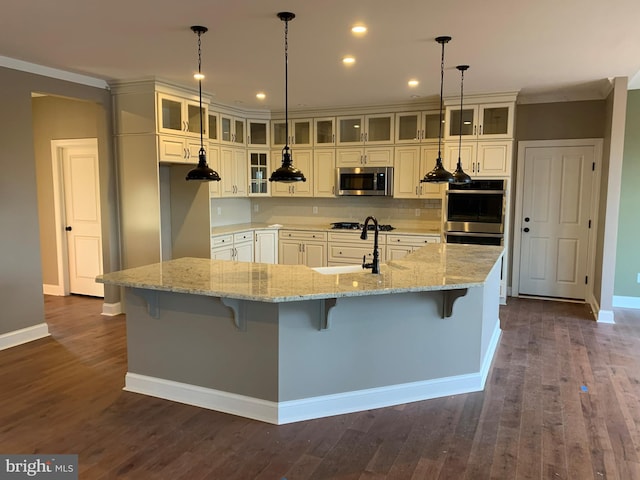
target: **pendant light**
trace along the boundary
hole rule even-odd
[[[459,137],[458,160],[456,169],[453,173],[454,180],[453,181],[454,184],[467,184],[471,182],[471,177],[463,171],[461,159],[461,145],[462,139],[463,117],[463,93],[464,73],[469,67],[469,65],[459,65],[456,67],[461,73],[460,102]]]
[[[452,183],[454,179],[453,175],[443,167],[441,155],[442,131],[443,90],[444,66],[444,56],[445,44],[451,40],[451,36],[440,36],[435,39],[442,47],[441,60],[440,93],[440,107],[439,126],[438,149],[438,155],[434,169],[425,175],[421,182],[438,183]]]
[[[220,181],[221,179],[218,173],[209,167],[206,160],[206,153],[204,148],[203,133],[203,120],[202,97],[202,80],[203,76],[201,70],[201,35],[207,32],[209,28],[202,26],[192,26],[191,30],[198,35],[198,73],[196,77],[198,79],[199,93],[200,132],[200,148],[198,157],[199,159],[197,167],[191,170],[187,173],[186,180],[215,181]]]
[[[290,148],[288,144],[289,138],[288,107],[288,22],[295,18],[295,14],[288,12],[280,12],[276,15],[285,23],[285,78],[285,128],[286,142],[282,152],[282,165],[271,174],[269,181],[284,182],[293,182],[306,181],[304,174],[298,169],[293,166]]]

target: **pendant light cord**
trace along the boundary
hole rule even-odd
[[[198,75],[199,97],[199,107],[200,129],[200,141],[201,139],[200,153],[204,153],[203,132],[203,123],[202,100],[202,85],[201,62],[201,32],[198,32]]]
[[[441,43],[442,47],[441,60],[441,67],[440,90],[440,95],[439,118],[439,125],[438,148],[438,159],[441,159],[441,151],[442,129],[442,124],[443,96],[443,89],[444,67],[444,55],[445,45],[446,41],[444,39]]]
[[[288,112],[288,21],[289,20],[285,19],[285,55],[285,133],[286,137],[284,150],[289,151],[289,135]]]
[[[459,132],[459,138],[458,161],[458,165],[461,165],[461,142],[462,138],[463,118],[463,92],[464,72],[466,68],[460,68],[461,73],[460,104],[460,109]]]

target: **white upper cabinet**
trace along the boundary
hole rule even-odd
[[[219,113],[210,111],[208,113],[208,134],[205,136],[208,137],[210,143],[215,143],[216,145],[219,141],[220,136],[219,127]]]
[[[269,184],[268,179],[270,174],[269,169],[269,153],[266,151],[255,151],[251,150],[248,152],[249,164],[249,196],[269,196]]]
[[[312,131],[313,119],[295,119],[289,120],[288,131],[289,138],[287,140],[287,125],[284,119],[271,121],[271,136],[272,146],[283,146],[287,143],[289,146],[308,147],[312,146],[313,138]]]
[[[269,120],[259,120],[249,119],[247,122],[248,135],[247,136],[247,146],[265,147],[269,146]]]
[[[333,147],[336,143],[336,117],[324,117],[322,118],[314,118],[314,145],[317,147],[324,147],[322,146]]]
[[[313,197],[335,197],[335,168],[336,162],[335,153],[335,149],[326,148],[324,149],[315,149],[313,161]]]
[[[157,99],[158,107],[157,132],[162,133],[177,134],[191,136],[200,136],[200,110],[199,101],[195,101],[175,96],[162,93],[158,93]],[[203,104],[202,109],[203,133],[205,137],[208,137],[207,125],[208,121],[208,109],[206,104]]]
[[[393,144],[394,140],[394,113],[388,113],[386,114],[346,116],[337,117],[338,129],[338,135],[337,144],[343,146],[353,145],[378,144]]]
[[[499,103],[475,104],[463,105],[462,111],[459,107],[451,106],[446,107],[446,120],[445,139],[452,140],[458,138],[461,131],[463,139],[508,139],[513,138],[514,106],[513,102]],[[462,119],[462,128],[459,126]]]
[[[439,135],[439,128],[443,128],[442,133],[444,137],[444,123],[438,119],[444,120],[444,112],[441,117],[439,111],[427,111],[423,112],[418,112],[396,113],[395,118],[395,144],[429,142],[437,142]]]
[[[501,177],[510,175],[513,142],[509,140],[503,141],[487,141],[477,142],[463,141],[459,150],[457,143],[445,146],[445,159],[444,164],[446,169],[450,171],[454,171],[457,165],[458,157],[458,152],[460,152],[460,158],[462,166],[466,173],[472,177]]]
[[[415,199],[424,198],[433,198],[437,199],[442,198],[443,184],[429,183],[422,183],[420,181],[428,171],[432,170],[435,165],[438,150],[437,146],[404,146],[395,148],[394,171],[394,187],[393,198],[411,198]]]
[[[220,143],[241,146],[245,145],[245,139],[246,121],[245,119],[224,114],[220,114]]]
[[[292,149],[291,154],[292,162],[294,167],[299,169],[304,175],[307,181],[303,182],[271,182],[271,196],[287,196],[313,197],[313,153],[312,149]],[[272,171],[280,167],[282,163],[282,151],[272,151]]]

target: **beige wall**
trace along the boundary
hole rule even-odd
[[[33,127],[36,168],[38,173],[37,178],[39,223],[40,227],[40,244],[42,260],[43,284],[58,285],[56,226],[54,222],[54,205],[51,144],[51,140],[89,138],[96,138],[98,134],[97,120],[101,107],[95,103],[50,96],[34,97],[32,102],[33,112]]]
[[[105,244],[105,271],[116,270],[118,266],[117,213],[115,170],[110,141],[104,142],[111,134],[111,109],[110,94],[107,90],[0,67],[0,103],[3,107],[0,111],[0,220],[0,306],[0,335],[42,323],[44,319],[42,288],[43,279],[40,246],[37,181],[33,127],[32,92],[46,93],[98,103],[102,105],[102,113],[98,122],[104,143],[99,145],[101,162],[100,166],[104,240]],[[105,290],[105,301],[112,301],[119,297],[119,290],[110,291]]]
[[[605,113],[605,100],[594,100],[590,101],[565,102],[534,104],[518,104],[516,115],[516,137],[517,141],[533,140],[589,138],[602,138],[604,134],[606,118]]]

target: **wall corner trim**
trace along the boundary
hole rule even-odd
[[[96,78],[81,74],[66,71],[11,58],[10,57],[0,56],[0,67],[5,67],[11,69],[58,79],[89,86],[104,89],[108,89],[108,84],[105,80]]]
[[[48,325],[45,323],[41,323],[33,326],[10,332],[0,335],[0,351],[32,341],[49,336]]]

